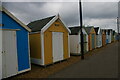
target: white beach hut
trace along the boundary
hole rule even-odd
[[[80,36],[81,32],[80,34],[80,30],[79,26],[75,26],[77,27],[70,27],[69,29],[71,30],[70,39],[70,51],[71,55],[81,55],[80,51],[81,53],[81,47],[80,42],[81,44]],[[87,53],[88,51],[88,35],[84,28],[82,28],[82,29],[84,36],[84,53]]]

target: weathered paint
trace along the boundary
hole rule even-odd
[[[80,46],[80,36],[78,35],[70,35],[70,52],[72,55],[76,55],[80,54],[81,49]]]
[[[96,46],[99,47],[97,48],[102,47],[102,34],[98,34],[97,36],[96,34]]]
[[[45,58],[44,56],[45,64],[48,64],[53,63],[52,56],[53,58],[52,53],[52,32],[63,32],[63,42],[64,46],[63,44],[64,54],[63,52],[64,56],[64,60],[65,59],[69,58],[69,54],[68,51],[69,53],[68,49],[69,51],[68,46],[68,33],[69,33],[66,29],[66,28],[62,26],[64,26],[60,21],[59,19],[55,21],[44,33],[44,54]],[[55,24],[59,24],[59,26],[55,26]]]
[[[2,17],[2,23],[5,25],[1,28],[6,29],[20,29],[20,31],[16,31],[17,39],[17,51],[18,55],[17,53],[18,59],[18,71],[20,71],[30,68],[29,60],[29,56],[28,41],[28,31],[22,27],[20,26],[22,25],[18,25],[20,24],[13,20],[13,19],[3,12]]]
[[[30,52],[31,58],[41,59],[41,40],[40,33],[36,33],[34,34],[30,34],[29,41],[30,39]]]
[[[84,37],[84,53],[87,53],[88,51],[88,37],[87,33],[83,35]]]

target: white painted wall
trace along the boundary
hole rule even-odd
[[[81,41],[80,37],[80,33],[77,35],[70,35],[70,53],[73,54],[77,55],[81,54],[80,51],[81,51],[81,47],[80,43]],[[88,35],[86,35],[86,39],[87,45],[86,47],[88,52]],[[84,28],[83,30],[82,28],[83,34],[87,34]]]
[[[99,29],[97,34],[99,35],[96,35],[96,47],[99,47],[97,48],[102,47],[102,32],[100,28]]]
[[[0,79],[2,79],[2,30],[0,30]]]
[[[80,36],[78,35],[70,35],[70,53],[78,55],[76,54],[80,54],[81,49],[80,51],[81,47],[80,49],[80,44],[78,43],[80,43],[79,39],[80,41]]]

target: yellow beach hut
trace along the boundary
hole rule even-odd
[[[96,34],[95,30],[93,26],[88,26],[90,27],[85,27],[85,29],[88,34],[88,47],[89,51],[95,49],[96,47]]]
[[[50,64],[63,60],[70,58],[70,54],[69,41],[69,35],[70,31],[66,25],[64,24],[59,15],[55,15],[55,16],[48,17],[40,20],[34,21],[28,24],[28,25],[32,30],[32,32],[30,34],[30,46],[31,58],[31,62],[36,64],[44,66]]]

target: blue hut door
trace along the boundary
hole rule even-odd
[[[2,30],[0,30],[0,80],[2,79]]]
[[[95,36],[96,35],[92,34],[92,49],[96,48],[95,47]]]
[[[2,45],[3,49],[2,62],[3,73],[1,74],[3,74],[3,78],[9,77],[17,74],[18,70],[17,52],[16,41],[16,31],[12,31],[4,30],[3,33],[3,38],[2,36],[3,40],[3,47]]]

